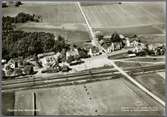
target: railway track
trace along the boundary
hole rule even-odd
[[[52,76],[50,77],[35,77],[33,76],[29,78],[31,79],[24,77],[23,79],[11,80],[6,81],[2,81],[2,92],[10,92],[22,90],[28,90],[33,89],[46,88],[62,86],[78,84],[87,83],[96,81],[107,80],[118,78],[119,78],[123,75],[121,73],[116,70],[112,68],[111,69],[107,68],[109,69],[101,69],[100,71],[96,70],[89,70],[83,73],[79,74],[75,74],[63,75],[59,77]],[[126,68],[125,71],[129,74],[133,75],[141,73],[149,72],[153,72],[161,70],[164,70],[165,66],[166,65],[153,65],[149,66],[132,68]]]

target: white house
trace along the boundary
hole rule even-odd
[[[131,44],[130,43],[129,38],[126,37],[125,39],[126,41],[126,47],[130,47]]]

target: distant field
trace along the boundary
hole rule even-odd
[[[1,111],[3,116],[6,116],[4,115],[9,116],[13,116],[14,114],[14,112],[13,111],[9,111],[9,110],[13,110],[14,109],[15,101],[15,94],[13,93],[2,93],[2,95],[1,100],[2,98],[1,102],[2,100],[2,105],[3,105],[1,109],[3,109]]]
[[[26,3],[24,4],[19,7],[13,7],[3,8],[2,11],[3,15],[6,16],[14,16],[18,14],[19,12],[23,12],[33,14],[41,15],[42,17],[43,22],[52,24],[53,25],[59,25],[67,23],[84,23],[84,20],[77,5],[73,3],[55,3],[57,2],[50,4],[40,4]]]
[[[166,39],[166,35],[164,34],[160,35],[162,34],[158,35],[150,34],[143,35],[145,34],[138,36],[142,38],[139,39],[144,43],[154,44],[159,43],[164,43],[165,45]]]
[[[56,36],[60,35],[65,38],[66,42],[69,43],[78,45],[83,46],[84,43],[88,41],[90,41],[90,36],[88,32],[82,31],[68,30],[62,29],[58,29],[54,28],[56,29],[49,28],[51,29],[45,28],[39,28],[31,27],[27,27],[25,28],[21,28],[21,30],[28,32],[47,32],[52,33]]]
[[[164,27],[166,26],[163,24],[145,24],[141,25],[143,24],[138,25],[134,24],[135,25],[124,26],[126,25],[118,26],[112,26],[112,24],[109,28],[109,26],[107,27],[103,27],[103,26],[100,28],[93,28],[94,31],[101,31],[104,35],[108,35],[113,33],[116,32],[124,34],[161,34],[165,32]]]
[[[83,6],[84,11],[87,17],[89,22],[94,29],[97,30],[103,30],[108,32],[119,31],[117,32],[130,33],[153,33],[157,32],[158,33],[162,32],[161,28],[159,30],[159,26],[160,27],[162,27],[161,24],[164,28],[165,19],[164,21],[165,13],[165,5],[162,3],[157,3],[149,5],[151,3],[142,4],[138,3],[140,4],[123,3],[123,4],[103,5],[93,5]],[[154,27],[154,23],[158,27]]]

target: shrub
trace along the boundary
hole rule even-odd
[[[24,72],[27,76],[28,75],[34,74],[34,70],[32,65],[26,65],[24,68]]]

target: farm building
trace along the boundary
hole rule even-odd
[[[10,59],[7,64],[5,64],[3,69],[5,76],[16,76],[24,74],[23,73],[21,69],[22,66],[21,65],[19,60],[17,59]]]
[[[41,61],[43,66],[48,67],[54,66],[54,65],[58,64],[58,60],[61,55],[60,53],[55,54],[57,55],[52,55],[44,57],[41,59],[39,60]]]
[[[123,48],[125,44],[124,45],[124,40],[125,40],[123,35],[119,35],[116,33],[114,33],[110,36],[104,36],[103,39],[104,42],[100,42],[103,43],[101,44],[107,47],[104,47],[108,49],[107,50],[109,53],[113,51],[119,50]]]
[[[67,59],[71,56],[76,57],[74,56],[79,56],[79,53],[77,48],[72,46],[71,46],[69,50],[67,50],[66,55],[66,59]]]
[[[47,52],[49,53],[44,53],[36,55],[38,56],[38,58],[46,57],[44,56],[50,56],[56,54],[53,52]]]

